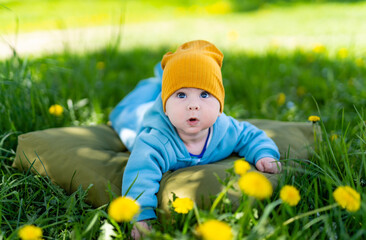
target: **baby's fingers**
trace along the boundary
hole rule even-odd
[[[277,161],[275,162],[270,162],[266,164],[265,165],[265,171],[271,173],[280,173],[281,171],[281,163]]]
[[[256,167],[259,171],[264,172],[265,171],[265,167],[263,163],[263,161],[258,161],[256,165]]]

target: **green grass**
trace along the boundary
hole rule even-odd
[[[291,52],[275,49],[264,54],[225,51],[223,73],[227,97],[225,112],[239,118],[263,118],[287,121],[307,121],[308,115],[320,115],[322,120],[323,140],[319,142],[311,164],[304,166],[305,170],[295,177],[292,173],[285,173],[280,186],[291,183],[301,191],[302,200],[295,209],[278,204],[278,189],[270,200],[253,202],[252,209],[258,209],[259,219],[250,214],[257,226],[250,225],[250,218],[240,221],[238,215],[228,210],[231,206],[227,200],[221,202],[212,214],[204,210],[199,210],[201,218],[212,217],[226,221],[237,231],[245,225],[242,234],[256,239],[268,234],[270,240],[282,237],[293,239],[331,239],[337,237],[341,239],[360,239],[365,236],[364,223],[366,170],[365,161],[365,147],[366,135],[364,122],[365,116],[364,111],[366,92],[364,88],[366,72],[365,59],[331,57],[326,54],[300,50]],[[84,55],[77,55],[66,52],[60,54],[31,59],[20,59],[16,57],[0,62],[0,89],[1,135],[0,148],[1,154],[0,237],[14,239],[18,228],[29,222],[43,228],[45,238],[97,238],[108,219],[105,207],[94,209],[84,202],[86,192],[81,189],[70,197],[46,178],[42,178],[29,173],[21,173],[11,167],[16,146],[16,137],[22,133],[46,128],[79,125],[102,124],[107,122],[109,113],[122,97],[132,90],[138,81],[153,75],[153,67],[170,46],[156,50],[146,49],[134,49],[130,51],[117,51],[112,45],[102,50]],[[362,194],[362,209],[354,214],[337,208],[302,218],[287,226],[281,226],[286,220],[296,216],[333,203],[332,192],[339,185],[349,185]],[[197,219],[191,216],[188,231],[183,237],[184,222],[179,215],[175,215],[176,223],[163,225],[155,222],[152,240],[164,233],[173,238],[188,239],[194,237],[194,225]],[[62,117],[54,117],[48,113],[49,106],[58,103],[66,109]],[[127,236],[130,230],[129,225],[112,225]],[[285,93],[286,102],[280,105],[277,100],[280,93]],[[331,141],[330,134],[338,134],[338,139]],[[271,207],[270,216],[262,215]],[[249,203],[246,197],[242,207]]]
[[[225,112],[237,118],[262,118],[286,121],[306,121],[309,115],[321,116],[322,141],[318,141],[313,156],[300,172],[285,172],[279,186],[290,183],[299,189],[302,199],[298,206],[292,208],[278,203],[278,188],[269,200],[252,202],[244,196],[240,208],[248,217],[240,218],[240,213],[231,212],[231,203],[225,198],[212,213],[199,208],[200,219],[217,218],[230,224],[234,231],[240,232],[249,239],[354,239],[365,239],[366,177],[365,153],[366,133],[365,119],[366,89],[366,66],[365,43],[360,40],[365,29],[365,3],[344,5],[338,4],[297,5],[286,8],[272,7],[245,14],[234,13],[211,16],[203,14],[202,18],[192,18],[190,6],[173,4],[153,13],[148,18],[160,22],[173,15],[178,26],[200,26],[205,38],[215,43],[223,50],[225,57],[222,71],[226,91]],[[98,209],[93,208],[85,202],[86,191],[80,189],[70,196],[46,179],[27,172],[20,172],[11,167],[17,144],[17,136],[26,132],[55,127],[101,124],[107,123],[109,113],[122,97],[132,90],[139,80],[153,76],[154,66],[168,50],[173,50],[184,38],[180,34],[147,39],[141,47],[127,45],[137,40],[129,35],[122,48],[113,43],[97,51],[80,54],[67,51],[57,54],[25,58],[15,57],[0,61],[0,239],[16,239],[18,229],[25,224],[34,224],[43,228],[45,239],[97,239],[109,227],[119,231],[122,236],[128,236],[131,229],[130,224],[116,225],[108,217],[105,206]],[[120,16],[120,6],[123,2],[110,1],[103,3],[105,8],[100,7],[98,0],[87,6],[81,1],[73,1],[74,7],[86,11],[77,11],[78,16],[73,18],[66,1],[52,1],[58,8],[49,10],[55,16],[60,16],[64,26],[85,26],[114,23]],[[173,213],[174,222],[170,224],[154,223],[151,239],[195,239],[194,228],[198,218],[192,213],[187,217]],[[332,193],[338,185],[349,185],[361,193],[362,205],[358,212],[350,213],[338,207],[325,211],[318,210],[334,203]],[[29,29],[47,29],[49,19],[45,15],[35,16]],[[12,2],[12,11],[24,17],[45,11],[27,11],[28,5],[16,5]],[[53,104],[60,104],[66,109],[62,117],[53,117],[47,110]],[[100,22],[90,23],[90,15],[98,16],[102,11],[110,14]],[[283,36],[292,36],[299,41],[299,48],[285,41]],[[286,220],[312,212],[316,213],[299,219],[288,225],[284,225]],[[14,24],[12,12],[7,11],[12,20],[0,19],[2,27]],[[191,28],[182,28],[180,33],[190,38],[198,35],[190,34]],[[137,14],[132,11],[127,19],[132,22],[138,22]],[[325,45],[325,49],[312,49],[315,42]],[[152,8],[144,4],[141,11],[149,12]],[[215,26],[216,33],[209,32],[207,26]],[[60,28],[53,19],[50,28]],[[286,98],[283,104],[277,98],[284,94]],[[195,14],[200,15],[200,8],[194,8]],[[39,1],[28,1],[35,7]],[[83,17],[88,20],[77,25]],[[21,24],[21,29],[26,31],[27,27]],[[184,229],[188,222],[187,232],[183,234]],[[12,31],[13,25],[5,31]],[[346,50],[339,51],[344,46]]]

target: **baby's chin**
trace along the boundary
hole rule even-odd
[[[201,127],[196,127],[196,126],[194,127],[189,127],[181,129],[178,130],[179,135],[190,136],[190,137],[199,136],[203,134],[206,134],[208,130],[207,128],[202,129]]]

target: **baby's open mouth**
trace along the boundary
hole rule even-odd
[[[192,118],[194,117],[188,119],[188,123],[191,125],[194,125],[198,123],[200,121],[196,118]]]

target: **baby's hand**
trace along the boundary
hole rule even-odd
[[[281,163],[278,161],[274,159],[269,157],[265,157],[257,161],[256,166],[257,169],[262,172],[275,173],[280,173],[281,171]]]
[[[144,233],[151,231],[151,227],[148,223],[147,221],[139,221],[135,223],[132,229],[131,234],[132,238],[136,240],[141,239],[141,237],[145,235]]]

